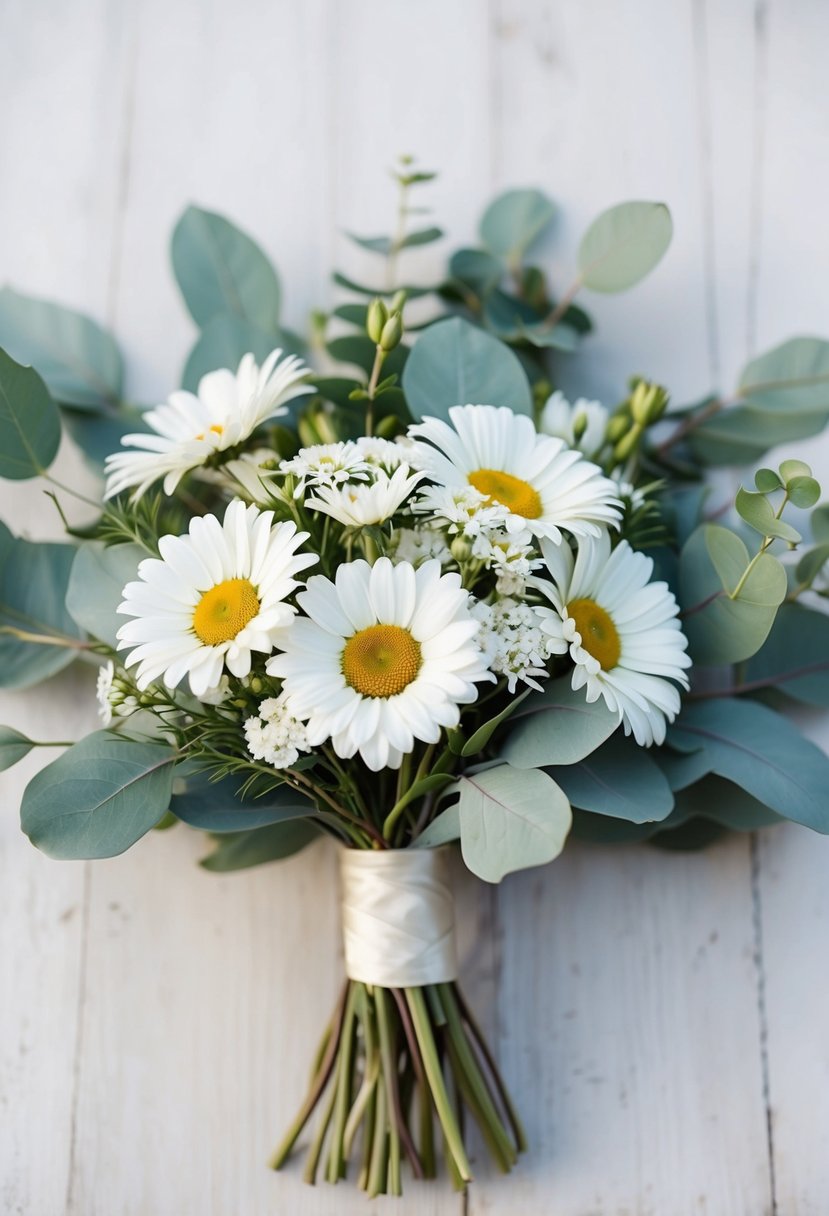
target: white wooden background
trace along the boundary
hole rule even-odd
[[[0,14],[0,278],[82,308],[114,327],[125,346],[135,399],[158,400],[174,385],[193,334],[170,277],[165,243],[175,218],[189,200],[224,211],[257,235],[281,268],[290,323],[329,301],[328,268],[365,269],[341,230],[384,231],[393,201],[383,168],[401,151],[442,170],[430,197],[454,240],[470,239],[481,205],[497,187],[537,183],[563,204],[552,261],[566,275],[580,230],[595,211],[625,197],[665,198],[675,214],[677,240],[664,266],[630,297],[590,300],[602,327],[570,382],[614,399],[631,370],[667,380],[679,398],[732,382],[748,353],[797,332],[829,331],[829,7],[820,0],[294,0],[1,0]],[[506,1184],[484,1168],[465,1202],[441,1185],[410,1189],[403,1203],[379,1202],[380,1211],[487,1216],[826,1216],[829,1200],[829,841],[796,828],[731,839],[701,855],[572,847],[557,864],[487,891],[462,882],[467,983],[482,1007],[528,1124],[533,1149]],[[92,865],[48,862],[18,834],[15,808],[38,757],[2,777],[0,896],[0,1207],[27,1216],[244,1216],[362,1211],[364,1200],[347,1187],[304,1189],[295,1170],[274,1177],[263,1162],[303,1090],[308,1054],[340,979],[335,868],[324,844],[282,866],[217,878],[195,868],[201,841],[185,829],[150,836],[124,858]],[[80,734],[94,723],[89,680],[67,673],[43,689],[2,699],[0,717],[41,738]],[[32,536],[57,535],[56,521],[37,486],[3,484],[0,515]],[[79,476],[79,459],[65,452],[63,476]]]

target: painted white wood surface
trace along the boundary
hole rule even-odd
[[[281,267],[289,322],[301,326],[309,308],[331,300],[326,273],[333,261],[357,274],[367,263],[340,232],[384,230],[393,202],[383,169],[401,150],[442,170],[430,197],[454,240],[470,239],[482,202],[497,187],[538,183],[563,204],[550,262],[566,277],[581,227],[599,207],[625,197],[665,197],[674,212],[678,237],[667,263],[630,297],[589,300],[601,327],[567,382],[613,398],[634,369],[668,381],[679,398],[730,385],[749,352],[797,332],[826,332],[828,314],[829,8],[819,0],[585,0],[239,1],[153,0],[6,0],[0,8],[0,278],[85,309],[115,327],[130,362],[130,391],[148,401],[174,385],[193,334],[169,274],[166,244],[175,217],[189,200],[224,211],[256,234]],[[829,934],[829,841],[792,828],[729,841],[700,856],[573,847],[556,865],[487,891],[461,879],[467,985],[481,1005],[532,1134],[533,1149],[506,1183],[483,1172],[465,1204],[443,1187],[412,1188],[391,1211],[542,1216],[823,1216],[829,1209]],[[364,1201],[344,1187],[304,1189],[295,1170],[274,1178],[262,1163],[299,1097],[310,1049],[339,981],[335,871],[325,844],[282,866],[219,878],[197,870],[200,840],[186,831],[152,835],[123,858],[88,866],[47,862],[18,834],[15,809],[36,757],[0,778],[0,1211],[28,1216],[225,1216],[362,1210]],[[0,716],[43,738],[80,734],[95,718],[83,672],[0,702]],[[2,484],[0,515],[34,536],[58,535],[57,519],[37,486]],[[61,472],[76,481],[80,462],[67,451]],[[829,478],[827,442],[812,446]],[[439,253],[413,265],[425,280]]]

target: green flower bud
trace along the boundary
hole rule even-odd
[[[666,410],[669,398],[668,391],[661,386],[640,379],[636,384],[630,398],[630,410],[635,421],[643,427],[651,425],[658,421]]]
[[[379,298],[374,298],[368,307],[367,316],[366,331],[371,340],[376,344],[380,343],[382,331],[388,319],[388,311],[383,301]]]
[[[614,459],[618,462],[623,462],[631,455],[637,446],[641,438],[643,431],[642,426],[636,421],[630,429],[616,444],[614,448]]]
[[[394,313],[397,312],[402,313],[405,304],[407,300],[407,294],[406,290],[402,289],[395,293],[391,301],[389,308],[390,313]]]
[[[378,343],[378,344],[383,351],[390,352],[400,343],[403,333],[402,315],[398,312],[394,312],[384,324]]]
[[[467,562],[472,555],[472,546],[468,540],[461,536],[457,536],[451,541],[450,550],[454,559],[460,564]]]
[[[260,695],[264,688],[264,681],[258,676],[251,677],[249,686],[254,695]]]
[[[631,417],[625,412],[621,412],[616,414],[609,420],[606,433],[606,438],[608,442],[615,443],[626,435],[631,425]]]

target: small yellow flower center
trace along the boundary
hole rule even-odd
[[[508,508],[510,512],[528,519],[538,519],[542,513],[542,501],[537,491],[527,482],[504,471],[491,469],[478,469],[468,474],[468,482],[491,502],[497,502]]]
[[[220,424],[213,424],[209,429],[210,432],[220,436],[224,433],[224,427]],[[200,433],[194,437],[198,441],[203,441],[206,437],[205,433]]]
[[[395,625],[377,624],[362,630],[350,637],[345,645],[342,656],[342,670],[347,683],[363,696],[388,698],[399,694],[415,679],[422,664],[421,646],[406,629]]]
[[[237,578],[224,581],[204,593],[195,608],[193,618],[193,628],[198,637],[207,645],[217,645],[234,638],[259,613],[260,603],[254,587],[247,579]]]
[[[567,604],[567,613],[574,620],[585,650],[598,662],[603,670],[607,671],[617,666],[621,655],[621,644],[619,635],[612,619],[605,609],[590,599],[582,598]]]

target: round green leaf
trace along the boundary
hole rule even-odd
[[[735,504],[738,514],[763,537],[769,536],[785,540],[795,545],[801,538],[800,534],[783,520],[775,517],[774,509],[764,493],[748,491],[741,487],[737,493]]]
[[[689,445],[694,456],[702,463],[711,467],[752,464],[761,459],[769,449],[781,444],[806,438],[821,432],[829,419],[829,405],[825,413],[796,412],[776,414],[740,405],[723,410],[696,428],[689,437]]]
[[[755,483],[756,489],[762,493],[768,493],[781,488],[782,484],[779,476],[774,470],[767,468],[761,468],[755,472]]]
[[[261,797],[244,799],[239,797],[240,778],[228,777],[212,782],[209,775],[202,770],[187,774],[181,783],[177,772],[170,809],[177,817],[191,826],[212,833],[240,832],[315,814],[317,809],[311,800],[288,786],[279,786]]]
[[[35,776],[25,790],[21,810],[21,826],[34,845],[56,859],[80,859],[109,857],[122,853],[159,822],[169,807],[175,754],[166,744],[135,741],[101,730],[80,741]]]
[[[201,861],[200,865],[211,872],[226,873],[282,859],[297,853],[318,837],[319,829],[313,822],[306,819],[296,819],[265,826],[249,831],[227,833],[217,840],[215,850]]]
[[[171,251],[174,271],[185,301],[196,323],[203,327],[218,313],[231,313],[269,332],[277,328],[280,305],[280,289],[276,274],[268,258],[252,239],[220,215],[192,206],[181,216],[173,232]]]
[[[480,233],[483,244],[491,253],[512,260],[520,259],[551,221],[556,212],[555,204],[538,189],[515,189],[500,195],[487,207],[480,224]]]
[[[579,272],[584,286],[599,292],[608,293],[626,290],[642,280],[661,260],[671,242],[673,227],[669,210],[665,204],[645,201],[632,201],[616,205],[600,214],[589,227],[580,244],[578,255]]]
[[[42,379],[34,369],[19,364],[0,348],[0,477],[12,480],[27,480],[41,475],[51,464],[57,454],[61,432],[59,412]]]
[[[449,270],[451,278],[472,288],[477,294],[486,295],[497,286],[504,274],[504,266],[501,260],[485,250],[470,248],[463,248],[456,251],[450,259]]]
[[[532,414],[532,396],[529,382],[515,354],[499,340],[460,318],[451,318],[432,325],[421,334],[409,355],[403,374],[403,387],[411,413],[418,420],[427,415],[447,419],[450,407],[466,404],[491,404],[508,407],[518,414]]]
[[[829,413],[829,341],[811,337],[798,337],[785,342],[751,361],[741,375],[739,386],[740,393],[756,410],[789,415],[800,413],[817,414],[824,417]]]
[[[800,509],[809,509],[815,505],[819,499],[821,491],[820,484],[812,476],[804,475],[794,477],[789,480],[786,487],[792,504]]]
[[[112,336],[90,318],[80,313],[48,301],[28,297],[5,287],[0,292],[0,344],[18,361],[35,367],[56,401],[78,410],[91,411],[118,405],[122,393],[123,365],[119,350]]]
[[[477,774],[462,777],[459,782],[459,806],[462,855],[468,868],[485,881],[498,883],[510,872],[547,863],[561,852],[572,822],[569,802],[559,786],[546,774],[538,770],[518,770],[506,764]]]
[[[10,768],[29,753],[34,745],[27,737],[8,726],[0,726],[0,772]]]
[[[583,690],[572,690],[569,676],[549,682],[543,692],[532,694],[514,715],[512,728],[500,751],[500,758],[520,769],[575,764],[594,752],[620,725],[620,717],[609,710],[602,699],[588,704]]]
[[[617,733],[580,763],[548,770],[564,792],[573,807],[637,823],[664,820],[674,808],[674,798],[670,785],[658,766],[645,749]]]
[[[829,617],[824,613],[811,610],[798,604],[784,603],[780,608],[768,638],[760,650],[748,660],[742,674],[741,684],[751,690],[763,688],[776,688],[797,700],[829,709]]]

